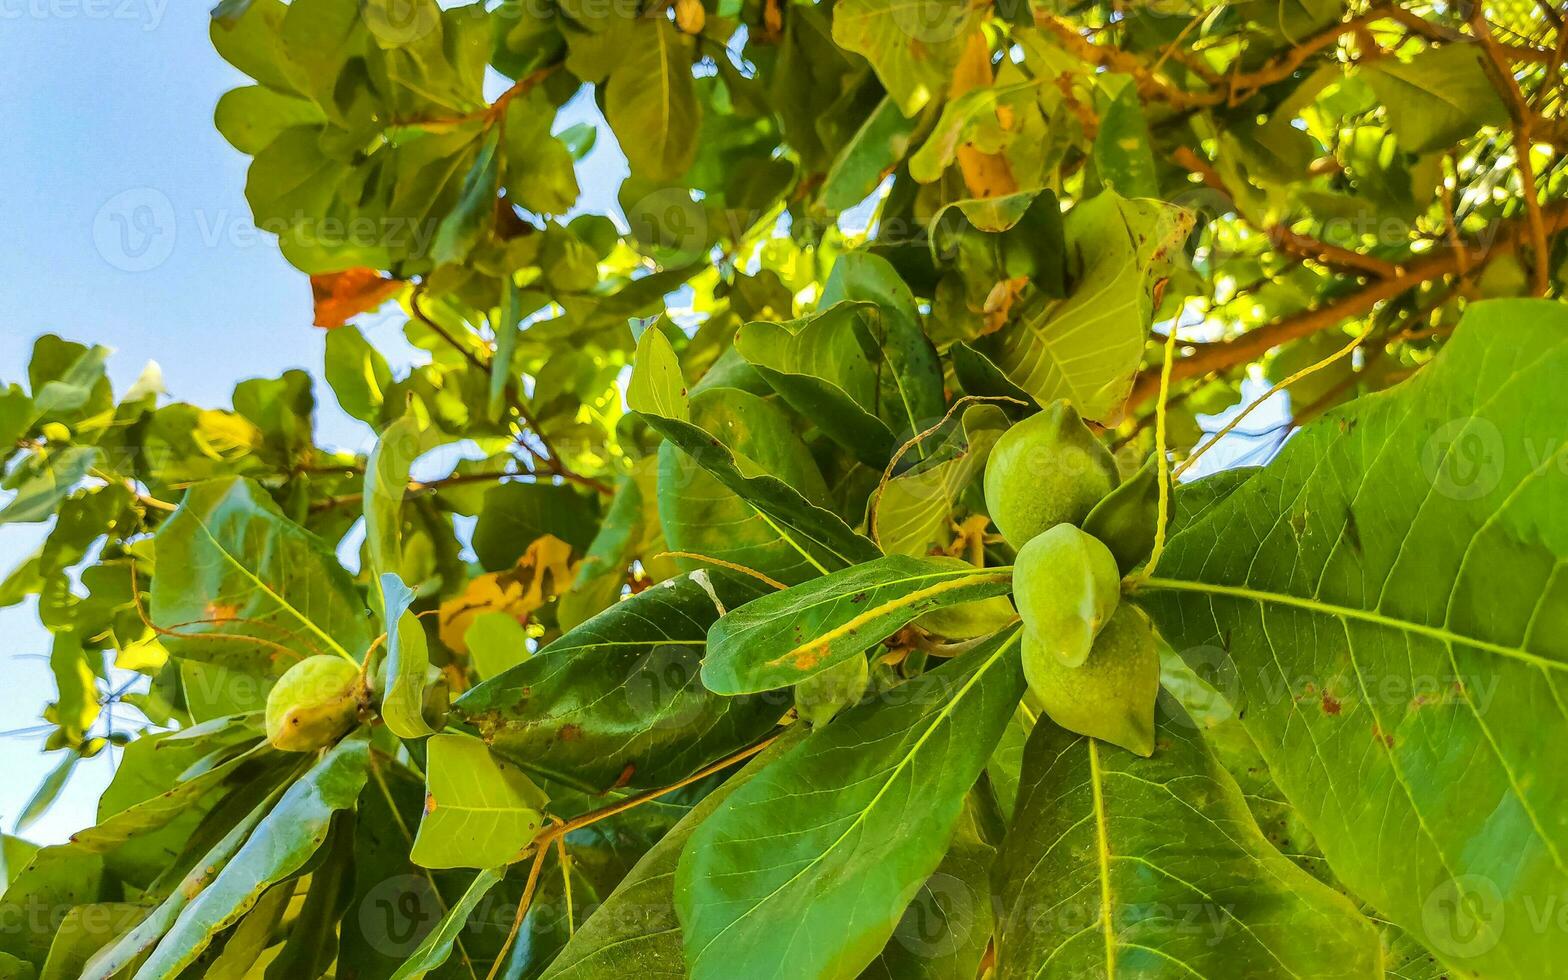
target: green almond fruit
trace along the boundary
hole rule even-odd
[[[989,516],[1013,547],[1020,547],[1039,534],[1060,523],[1079,525],[1095,505],[1118,485],[1119,476],[1113,455],[1095,437],[1069,402],[1059,401],[1008,429],[996,442],[989,456],[984,477],[984,493]]]
[[[1014,599],[1026,630],[1036,638],[1036,643],[1066,667],[1080,667],[1087,659],[1097,636],[1108,623],[1120,600],[1120,574],[1115,557],[1100,540],[1072,525],[1060,524],[1035,537],[1019,551],[1014,565],[1013,582]]]
[[[1087,661],[1080,668],[1065,667],[1025,628],[1022,651],[1024,669],[1029,688],[1051,720],[1065,729],[1121,746],[1145,758],[1154,753],[1154,708],[1159,689],[1160,664],[1153,631],[1147,617],[1132,604],[1121,604],[1098,637]]]
[[[278,750],[296,752],[314,751],[334,743],[355,726],[358,720],[363,691],[359,667],[351,661],[334,655],[316,655],[303,660],[289,669],[274,686],[268,696],[265,713],[267,740]]]
[[[1158,519],[1159,475],[1156,458],[1152,456],[1139,471],[1104,497],[1092,510],[1082,524],[1083,529],[1105,544],[1113,555],[1122,574],[1126,575],[1148,558],[1153,549]]]

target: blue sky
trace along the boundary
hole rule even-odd
[[[0,381],[22,380],[35,336],[47,332],[116,349],[109,368],[118,391],[129,385],[150,359],[160,364],[170,398],[205,405],[227,405],[235,381],[298,367],[319,375],[325,332],[313,327],[308,280],[283,260],[272,237],[255,231],[243,193],[248,158],[233,150],[211,125],[217,97],[247,80],[213,53],[207,38],[208,3],[155,0],[72,2],[17,0],[0,8],[0,172],[0,263],[7,281],[0,293]],[[0,732],[35,725],[53,690],[46,657],[49,642],[30,605],[0,610],[0,646],[9,696],[0,701]],[[16,816],[57,759],[40,754],[41,736],[0,738],[0,827],[10,833]],[[92,822],[95,799],[112,772],[106,757],[80,766],[65,796],[27,836],[55,842]],[[579,171],[581,185],[598,191],[587,204],[604,211],[626,170],[614,140],[605,131]],[[318,438],[325,443],[362,452],[373,433],[341,413],[325,384],[318,384]],[[33,552],[47,529],[40,526],[0,527],[0,576]],[[409,348],[401,342],[402,318],[388,313],[359,322],[372,341],[394,355]],[[561,119],[560,128],[597,115],[590,99],[579,99]]]

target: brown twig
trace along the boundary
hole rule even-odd
[[[1546,296],[1550,283],[1549,254],[1545,224],[1537,190],[1534,168],[1531,158],[1533,117],[1517,81],[1484,16],[1484,4],[1476,2],[1470,20],[1471,28],[1486,55],[1485,63],[1494,85],[1507,107],[1513,122],[1516,167],[1520,179],[1534,256],[1532,291],[1536,296]]]
[[[1368,312],[1379,303],[1392,298],[1421,283],[1458,273],[1462,262],[1471,267],[1494,256],[1516,250],[1524,229],[1517,218],[1495,228],[1497,239],[1490,248],[1474,239],[1457,249],[1446,249],[1407,264],[1399,276],[1377,280],[1328,304],[1298,313],[1183,357],[1173,365],[1172,379],[1178,381],[1250,363],[1277,346],[1311,335]],[[1137,378],[1128,402],[1129,408],[1142,404],[1159,390],[1159,369],[1147,369]],[[1542,216],[1549,233],[1568,227],[1568,202],[1558,202]]]
[[[1331,268],[1360,275],[1371,275],[1386,279],[1398,275],[1399,267],[1382,259],[1328,243],[1314,237],[1296,232],[1280,223],[1262,229],[1275,248],[1299,258],[1313,260]],[[1188,146],[1178,146],[1172,153],[1173,161],[1198,176],[1205,185],[1233,200],[1233,196],[1218,171]]]
[[[508,378],[506,388],[512,408],[516,411],[526,430],[534,435],[543,447],[542,452],[519,438],[518,443],[552,474],[591,489],[604,496],[613,496],[615,492],[612,487],[600,480],[577,473],[562,463],[558,452],[540,426],[536,418]],[[488,375],[497,368],[492,359],[481,358],[470,345],[463,344],[425,312],[421,303],[427,284],[419,283],[412,291],[409,302],[410,308],[416,318],[462,355],[477,370]]]

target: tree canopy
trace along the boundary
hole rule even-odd
[[[310,281],[316,327],[328,331],[322,370],[239,381],[228,407],[170,402],[155,371],[115,392],[104,347],[42,335],[24,377],[0,388],[6,523],[52,522],[43,545],[0,580],[0,605],[35,597],[56,684],[47,747],[59,761],[4,843],[0,977],[812,977],[1547,977],[1567,955],[1568,774],[1554,754],[1568,735],[1568,235],[1568,33],[1561,8],[1541,2],[777,0],[501,0],[222,0],[212,12],[211,44],[253,82],[215,97],[214,125],[245,156],[252,219]],[[24,839],[80,760],[123,751],[92,828],[41,850]],[[368,456],[318,444],[313,416],[330,399],[377,434]],[[355,324],[378,309],[398,310],[418,363],[396,369]],[[584,188],[581,162],[620,150],[628,169],[620,186]],[[1221,436],[1257,449],[1214,476],[1191,470]],[[1260,430],[1249,413],[1264,390],[1288,420]]]

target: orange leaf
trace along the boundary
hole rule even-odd
[[[403,287],[402,280],[384,278],[373,268],[353,268],[339,272],[310,276],[313,296],[316,326],[329,329],[340,327],[357,314],[374,310]]]

